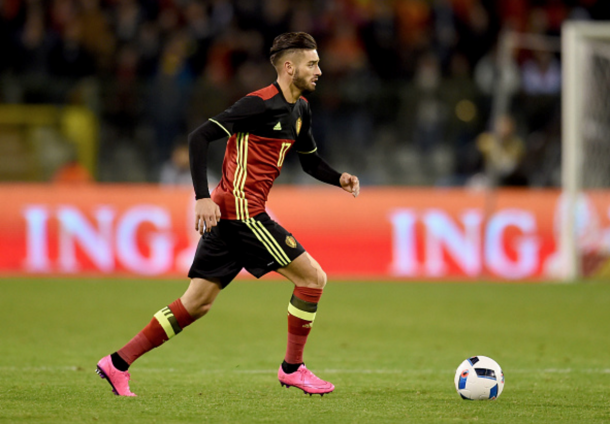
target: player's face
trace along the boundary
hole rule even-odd
[[[314,91],[318,80],[322,73],[319,64],[319,57],[316,50],[303,50],[299,56],[299,60],[296,64],[295,71],[293,78],[293,85],[305,93]]]

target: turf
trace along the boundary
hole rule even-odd
[[[3,320],[0,335],[0,422],[57,423],[88,422],[123,423],[233,423],[237,422],[418,423],[488,422],[493,423],[610,423],[610,285],[596,282],[571,285],[470,284],[329,283],[305,354],[308,367],[337,386],[334,394],[310,397],[295,388],[281,388],[275,376],[285,348],[286,307],[291,293],[289,282],[235,282],[223,292],[209,315],[163,346],[138,360],[132,368],[132,387],[138,398],[122,398],[111,395],[110,386],[93,372],[98,359],[120,347],[147,323],[155,312],[178,297],[187,285],[180,281],[4,279],[0,281],[0,308]],[[507,380],[504,392],[497,401],[473,402],[460,400],[452,384],[456,366],[465,358],[476,354],[491,356],[502,365]]]

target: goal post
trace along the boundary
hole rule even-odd
[[[561,187],[561,194],[554,212],[554,234],[556,238],[556,250],[544,264],[546,276],[554,281],[575,282],[582,278],[610,279],[610,21],[568,21],[563,25],[561,37],[505,31],[501,32],[496,59],[498,77],[493,98],[490,122],[495,122],[500,117],[510,112],[511,91],[509,85],[510,66],[520,52],[546,51],[555,54],[561,53],[561,160],[557,149],[549,151],[538,171],[539,181]],[[485,173],[489,182],[486,206],[488,212],[494,210],[497,171],[488,166]],[[560,169],[561,178],[556,178]]]
[[[594,210],[596,202],[605,216],[610,212],[610,156],[610,22],[593,22],[575,21],[565,23],[562,28],[562,157],[561,170],[563,213],[560,237],[560,248],[563,267],[563,277],[566,282],[575,281],[588,274],[589,264],[594,261],[595,274],[599,275],[600,270],[610,257],[608,242],[605,231],[599,224],[598,215]]]

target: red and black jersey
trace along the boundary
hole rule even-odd
[[[265,88],[246,95],[227,110],[209,120],[224,130],[229,137],[222,169],[222,177],[218,187],[212,192],[212,198],[220,207],[222,218],[244,220],[264,212],[268,194],[275,180],[279,175],[286,155],[293,146],[300,153],[314,153],[317,149],[311,130],[311,113],[309,104],[305,98],[301,96],[294,105],[286,101],[277,82]]]

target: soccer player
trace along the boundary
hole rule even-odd
[[[202,234],[189,274],[191,282],[183,296],[156,313],[148,325],[121,349],[101,359],[97,366],[98,375],[108,380],[116,395],[135,396],[129,389],[129,366],[140,356],[168,340],[208,312],[220,291],[228,285],[243,268],[258,278],[271,271],[276,271],[294,284],[294,290],[288,305],[288,336],[286,354],[277,374],[282,386],[294,386],[309,394],[324,394],[334,391],[334,385],[315,376],[303,363],[303,353],[327,279],[326,275],[318,263],[287,230],[271,219],[264,209],[269,191],[280,172],[287,152],[293,148],[297,151],[303,170],[320,181],[339,187],[356,197],[360,189],[358,177],[347,173],[339,173],[329,166],[316,152],[316,145],[312,135],[310,106],[302,94],[314,91],[321,73],[316,43],[311,35],[304,33],[285,33],[275,38],[270,53],[270,60],[279,75],[275,83],[245,96],[225,111],[206,122],[189,135],[189,147],[192,178],[196,194],[195,229]],[[210,197],[207,181],[207,154],[209,142],[229,136],[223,164],[221,181]]]

